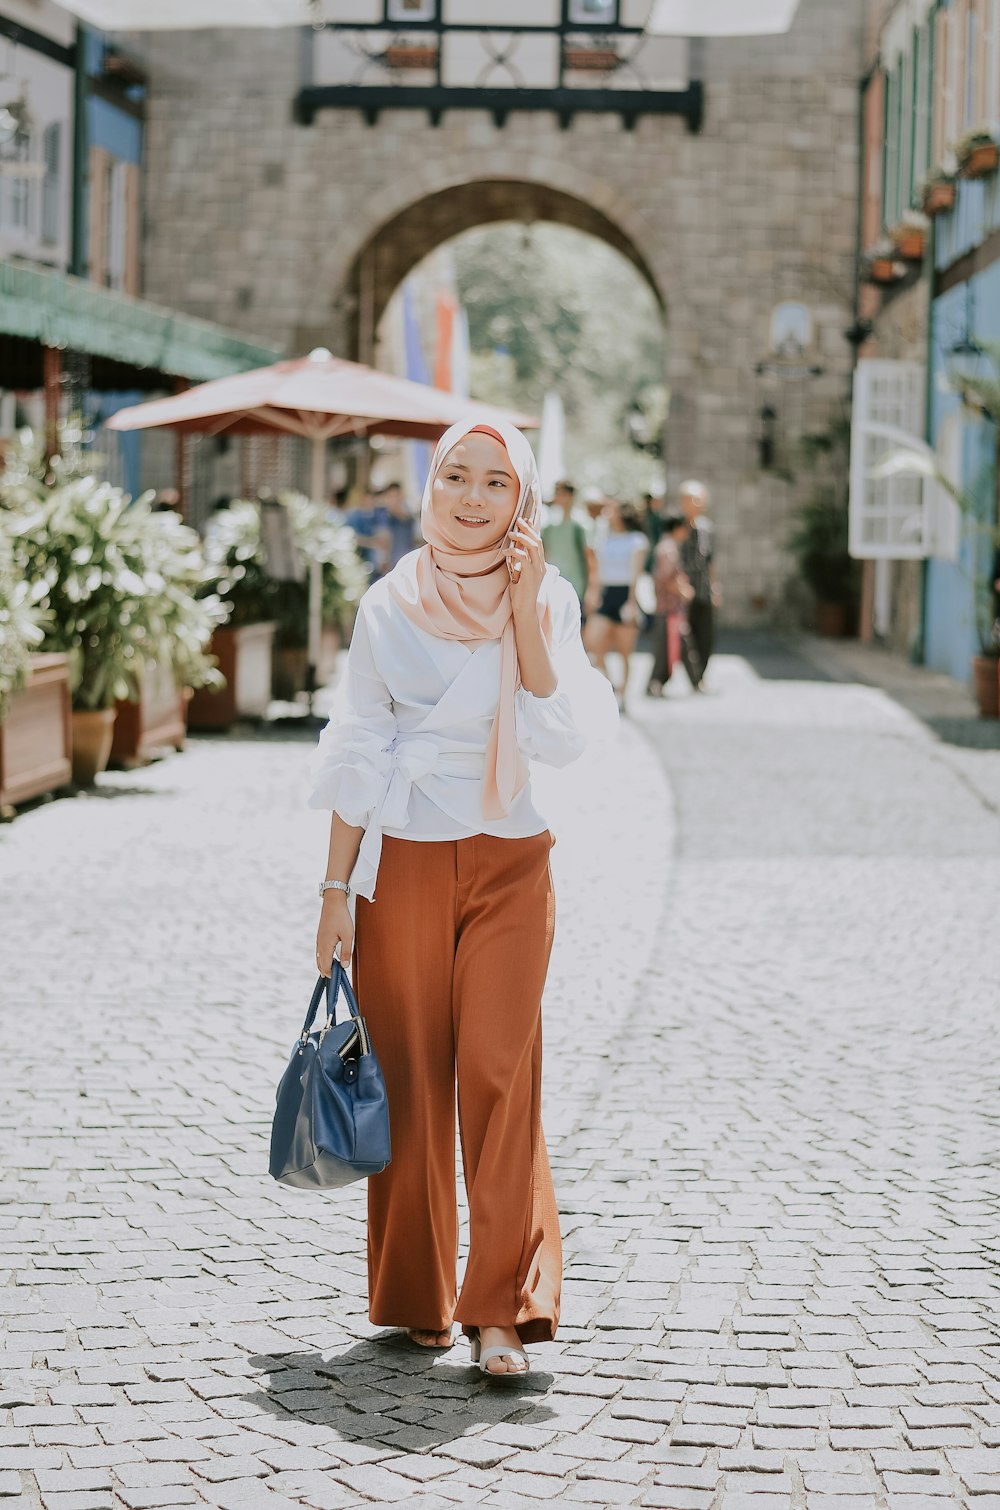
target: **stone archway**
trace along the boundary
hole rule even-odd
[[[566,225],[604,241],[631,263],[648,284],[662,312],[666,313],[666,298],[644,249],[623,225],[593,202],[540,181],[484,177],[460,182],[412,201],[384,220],[355,254],[346,283],[347,305],[350,312],[348,335],[350,350],[363,360],[370,360],[375,332],[392,295],[413,268],[440,245],[473,227],[504,221],[545,221]]]

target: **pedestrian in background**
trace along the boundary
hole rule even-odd
[[[674,667],[682,656],[684,638],[688,632],[686,616],[693,590],[681,566],[681,549],[691,530],[683,515],[671,515],[663,520],[663,532],[654,552],[653,576],[656,598],[656,608],[653,618],[653,666],[647,690],[649,696],[663,696]]]
[[[404,556],[417,547],[418,542],[416,521],[406,499],[401,485],[397,482],[390,482],[376,494],[376,503],[381,505],[385,511],[384,527],[389,533],[388,568],[394,568]]]
[[[436,450],[423,499],[421,525],[427,543],[364,594],[347,660],[344,689],[319,743],[310,805],[334,812],[316,953],[318,968],[329,976],[336,949],[346,965],[355,947],[349,892],[357,897],[355,980],[386,1080],[393,1161],[368,1184],[369,1311],[373,1324],[402,1327],[420,1347],[448,1347],[454,1319],[471,1338],[473,1361],[492,1378],[521,1377],[529,1367],[523,1344],[554,1337],[559,1315],[562,1255],[557,1210],[540,1119],[541,1002],[553,932],[554,907],[549,859],[552,837],[531,799],[528,760],[562,767],[582,753],[589,732],[611,731],[618,718],[610,695],[584,654],[576,593],[545,560],[535,519],[540,500],[535,459],[525,436],[508,425],[462,423],[445,432]],[[455,1077],[470,1219],[470,1251],[460,1298],[456,1296]]]
[[[388,511],[377,499],[373,490],[367,488],[360,497],[348,510],[345,521],[355,533],[357,553],[369,568],[374,580],[381,575],[388,555],[390,541]]]
[[[682,514],[689,526],[688,536],[681,546],[681,566],[693,592],[687,608],[688,632],[682,642],[684,664],[694,691],[703,691],[703,680],[714,646],[714,614],[721,601],[714,565],[714,528],[705,513],[709,497],[707,488],[700,481],[688,480],[680,485],[679,500]]]
[[[552,505],[554,515],[541,531],[546,560],[557,568],[562,576],[572,585],[580,601],[582,616],[588,589],[596,580],[596,558],[588,526],[574,515],[575,486],[567,481],[560,481],[555,486]]]
[[[596,583],[589,598],[585,643],[595,666],[612,681],[605,659],[611,650],[620,656],[623,669],[621,685],[616,691],[620,708],[624,708],[631,654],[635,646],[639,616],[636,594],[638,579],[644,568],[648,544],[638,513],[632,506],[611,499],[604,507],[604,528],[594,545],[597,563]]]

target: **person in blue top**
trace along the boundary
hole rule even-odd
[[[392,568],[418,544],[414,518],[406,504],[400,484],[393,482],[374,493],[367,494],[362,504],[347,513],[346,522],[355,532],[359,556],[371,567],[372,580],[377,580]]]

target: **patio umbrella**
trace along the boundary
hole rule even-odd
[[[452,424],[467,417],[501,420],[523,429],[537,427],[536,418],[478,402],[331,355],[321,347],[307,356],[204,383],[176,395],[121,409],[106,422],[109,429],[125,431],[163,427],[182,433],[246,435],[285,434],[308,438],[312,443],[312,495],[317,504],[325,501],[325,449],[327,440],[344,435],[363,437],[377,434],[436,441]],[[322,563],[312,561],[309,572],[309,686],[315,688],[321,641]]]

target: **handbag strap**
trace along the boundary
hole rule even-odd
[[[320,1005],[325,995],[327,1000],[327,1012],[330,1019],[334,1019],[337,999],[342,989],[351,1016],[356,1018],[360,1015],[357,1001],[345,970],[340,961],[335,959],[332,964],[331,976],[320,975],[314,988],[300,1036],[302,1042],[306,1041]]]

